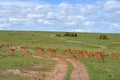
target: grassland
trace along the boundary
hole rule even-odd
[[[24,31],[0,31],[0,40],[1,44],[5,44],[6,43],[14,45],[29,45],[30,47],[41,46],[46,47],[50,47],[62,49],[65,48],[80,49],[80,48],[83,49],[91,49],[95,50],[93,49],[99,49],[97,50],[102,49],[98,46],[93,46],[95,45],[99,45],[104,46],[111,50],[117,49],[118,51],[120,48],[119,49],[120,42],[119,44],[120,40],[120,34],[105,34],[110,38],[106,40],[100,40],[99,37],[101,34],[95,33],[78,33],[78,37],[54,37],[54,35],[58,32],[42,32],[28,31],[30,32]],[[70,42],[70,40],[77,41],[76,43],[74,42]],[[93,44],[94,45],[89,45],[89,44]],[[65,33],[60,33],[63,34]]]
[[[71,80],[71,76],[73,68],[73,66],[71,62],[67,61],[66,61],[68,64],[68,68],[67,73],[65,79],[66,80]]]
[[[48,59],[38,59],[30,57],[25,56],[19,57],[21,56],[10,56],[6,57],[2,57],[0,60],[0,73],[1,71],[0,76],[0,80],[22,80],[20,79],[25,80],[35,80],[37,77],[38,79],[43,77],[44,76],[32,77],[32,78],[27,76],[25,77],[26,76],[14,75],[10,73],[6,71],[8,70],[8,71],[11,70],[19,70],[21,72],[28,71],[43,72],[49,72],[54,69],[54,65],[57,63],[55,61]],[[34,66],[36,66],[38,65],[41,66],[37,68]],[[23,74],[21,73],[20,73],[21,75]],[[5,73],[6,72],[6,75]]]
[[[13,56],[9,56],[7,57],[1,58],[0,61],[1,65],[0,63],[0,70],[12,69],[27,70],[31,71],[29,70],[34,71],[48,71],[52,70],[53,66],[51,65],[55,65],[55,61],[54,61],[47,59],[39,59],[23,56],[25,57],[18,57],[20,56],[14,57],[16,56],[11,57]],[[40,68],[33,68],[34,65],[39,65],[40,64],[43,66]]]
[[[120,80],[120,67],[117,66],[120,66],[120,61],[118,61],[116,57],[106,57],[105,59],[105,63],[100,62],[99,59],[94,58],[91,62],[89,62],[80,57],[77,58],[77,59],[83,62],[87,67],[88,72],[90,76],[90,79],[93,80]]]
[[[6,48],[1,48],[0,51],[0,80],[35,80],[42,79],[42,80],[44,79],[44,75],[41,74],[34,77],[29,77],[22,74],[27,72],[27,76],[28,74],[31,75],[29,71],[38,73],[41,72],[51,72],[54,68],[54,66],[58,63],[54,60],[52,60],[44,57],[42,58],[35,58],[31,56],[25,55],[20,51],[16,51],[14,55],[11,56],[9,53],[9,50]],[[14,72],[17,75],[13,75]]]
[[[49,48],[58,48],[57,53],[58,54],[60,54],[65,55],[60,51],[63,49],[70,49],[77,50],[77,49],[89,51],[103,51],[107,54],[109,54],[112,52],[120,53],[120,34],[111,34],[101,33],[107,35],[110,38],[106,40],[103,40],[99,39],[99,36],[102,34],[100,33],[78,33],[78,37],[66,37],[64,36],[60,37],[56,37],[55,34],[59,32],[47,32],[29,31],[0,31],[0,45],[3,44],[10,44],[14,46],[25,45],[29,46],[29,47],[32,51],[36,46],[40,46]],[[106,57],[104,63],[100,62],[99,60],[95,58],[90,62],[83,60],[84,59],[78,56],[77,55],[77,59],[84,63],[86,66],[91,79],[92,80],[120,80],[120,70],[119,65],[120,67],[120,61],[118,61],[116,57]],[[15,65],[14,62],[25,62],[23,57],[18,58],[17,56],[13,58],[8,56],[9,57],[4,56],[7,58],[3,58],[4,54],[8,54],[4,52],[8,52],[7,51],[3,49],[1,50],[0,51],[2,56],[0,59],[0,68],[1,70],[9,68],[11,68],[11,66],[12,64],[6,65],[6,63],[4,65],[4,62],[9,62],[8,63],[11,61],[13,62],[13,65]],[[28,58],[25,57],[28,64],[29,66],[30,64],[28,63],[34,61],[40,63],[38,60],[32,60]],[[24,66],[23,69],[26,69],[26,66]],[[3,65],[7,67],[5,67],[1,66]],[[65,32],[61,33],[63,35],[64,33]],[[43,69],[41,70],[45,70],[47,69]],[[44,62],[44,59],[43,61],[40,62]],[[13,68],[15,67],[13,66],[12,66]],[[19,70],[21,67],[19,68],[18,66]],[[21,52],[16,52],[19,53]],[[18,65],[20,64],[15,64]],[[30,69],[32,68],[27,68]],[[49,63],[48,61],[47,63]],[[52,62],[51,64],[53,64]],[[2,77],[1,75],[0,77]],[[27,80],[26,78],[25,80]]]

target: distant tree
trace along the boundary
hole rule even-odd
[[[101,35],[100,34],[99,39],[108,39],[107,35]]]
[[[13,35],[13,33],[9,33],[9,35]]]
[[[69,34],[67,31],[64,35],[64,36],[68,36]]]
[[[76,32],[74,36],[77,37],[77,33]]]
[[[63,35],[65,36],[76,37],[77,37],[77,33],[67,32]]]
[[[57,37],[61,37],[61,34],[59,33],[56,34]]]
[[[31,35],[34,36],[34,34]]]

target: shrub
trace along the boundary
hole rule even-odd
[[[99,39],[108,39],[107,35],[101,35],[100,34]]]
[[[59,33],[55,35],[58,37],[61,37],[61,34]]]
[[[63,35],[65,36],[76,37],[77,37],[77,33],[67,32]]]

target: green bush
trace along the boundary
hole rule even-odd
[[[58,37],[61,37],[61,34],[59,33],[55,35]]]
[[[107,35],[101,35],[100,34],[99,39],[108,39]]]
[[[67,32],[63,35],[65,36],[76,37],[77,37],[77,33]]]

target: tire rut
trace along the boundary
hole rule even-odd
[[[67,63],[63,60],[59,58],[48,56],[46,57],[51,58],[49,59],[53,60],[57,61],[57,64],[52,72],[46,72],[44,73],[46,77],[45,76],[44,80],[64,80],[67,72]],[[43,57],[34,56],[34,58],[41,58]]]
[[[58,66],[57,64],[55,68],[52,72],[48,73],[48,74],[46,78],[44,79],[47,80],[64,80],[65,77],[67,72],[67,67],[66,63],[62,60],[56,58],[55,60],[58,61]]]
[[[72,63],[74,68],[72,73],[71,76],[71,80],[89,80],[89,78],[88,74],[86,70],[86,66],[85,68],[84,64],[81,63],[81,62],[74,59],[67,59],[68,61]]]
[[[48,72],[46,75],[45,80],[64,80],[67,72],[68,66],[66,62],[64,61],[66,60],[72,63],[73,67],[73,70],[71,75],[71,79],[69,80],[89,80],[89,76],[86,69],[85,65],[83,64],[79,61],[73,58],[68,58],[64,57],[66,58],[56,57],[52,57],[49,55],[47,55],[48,59],[49,58],[53,60],[55,60],[59,63],[55,66],[55,68],[52,72]],[[47,56],[45,55],[41,55],[43,56]]]

